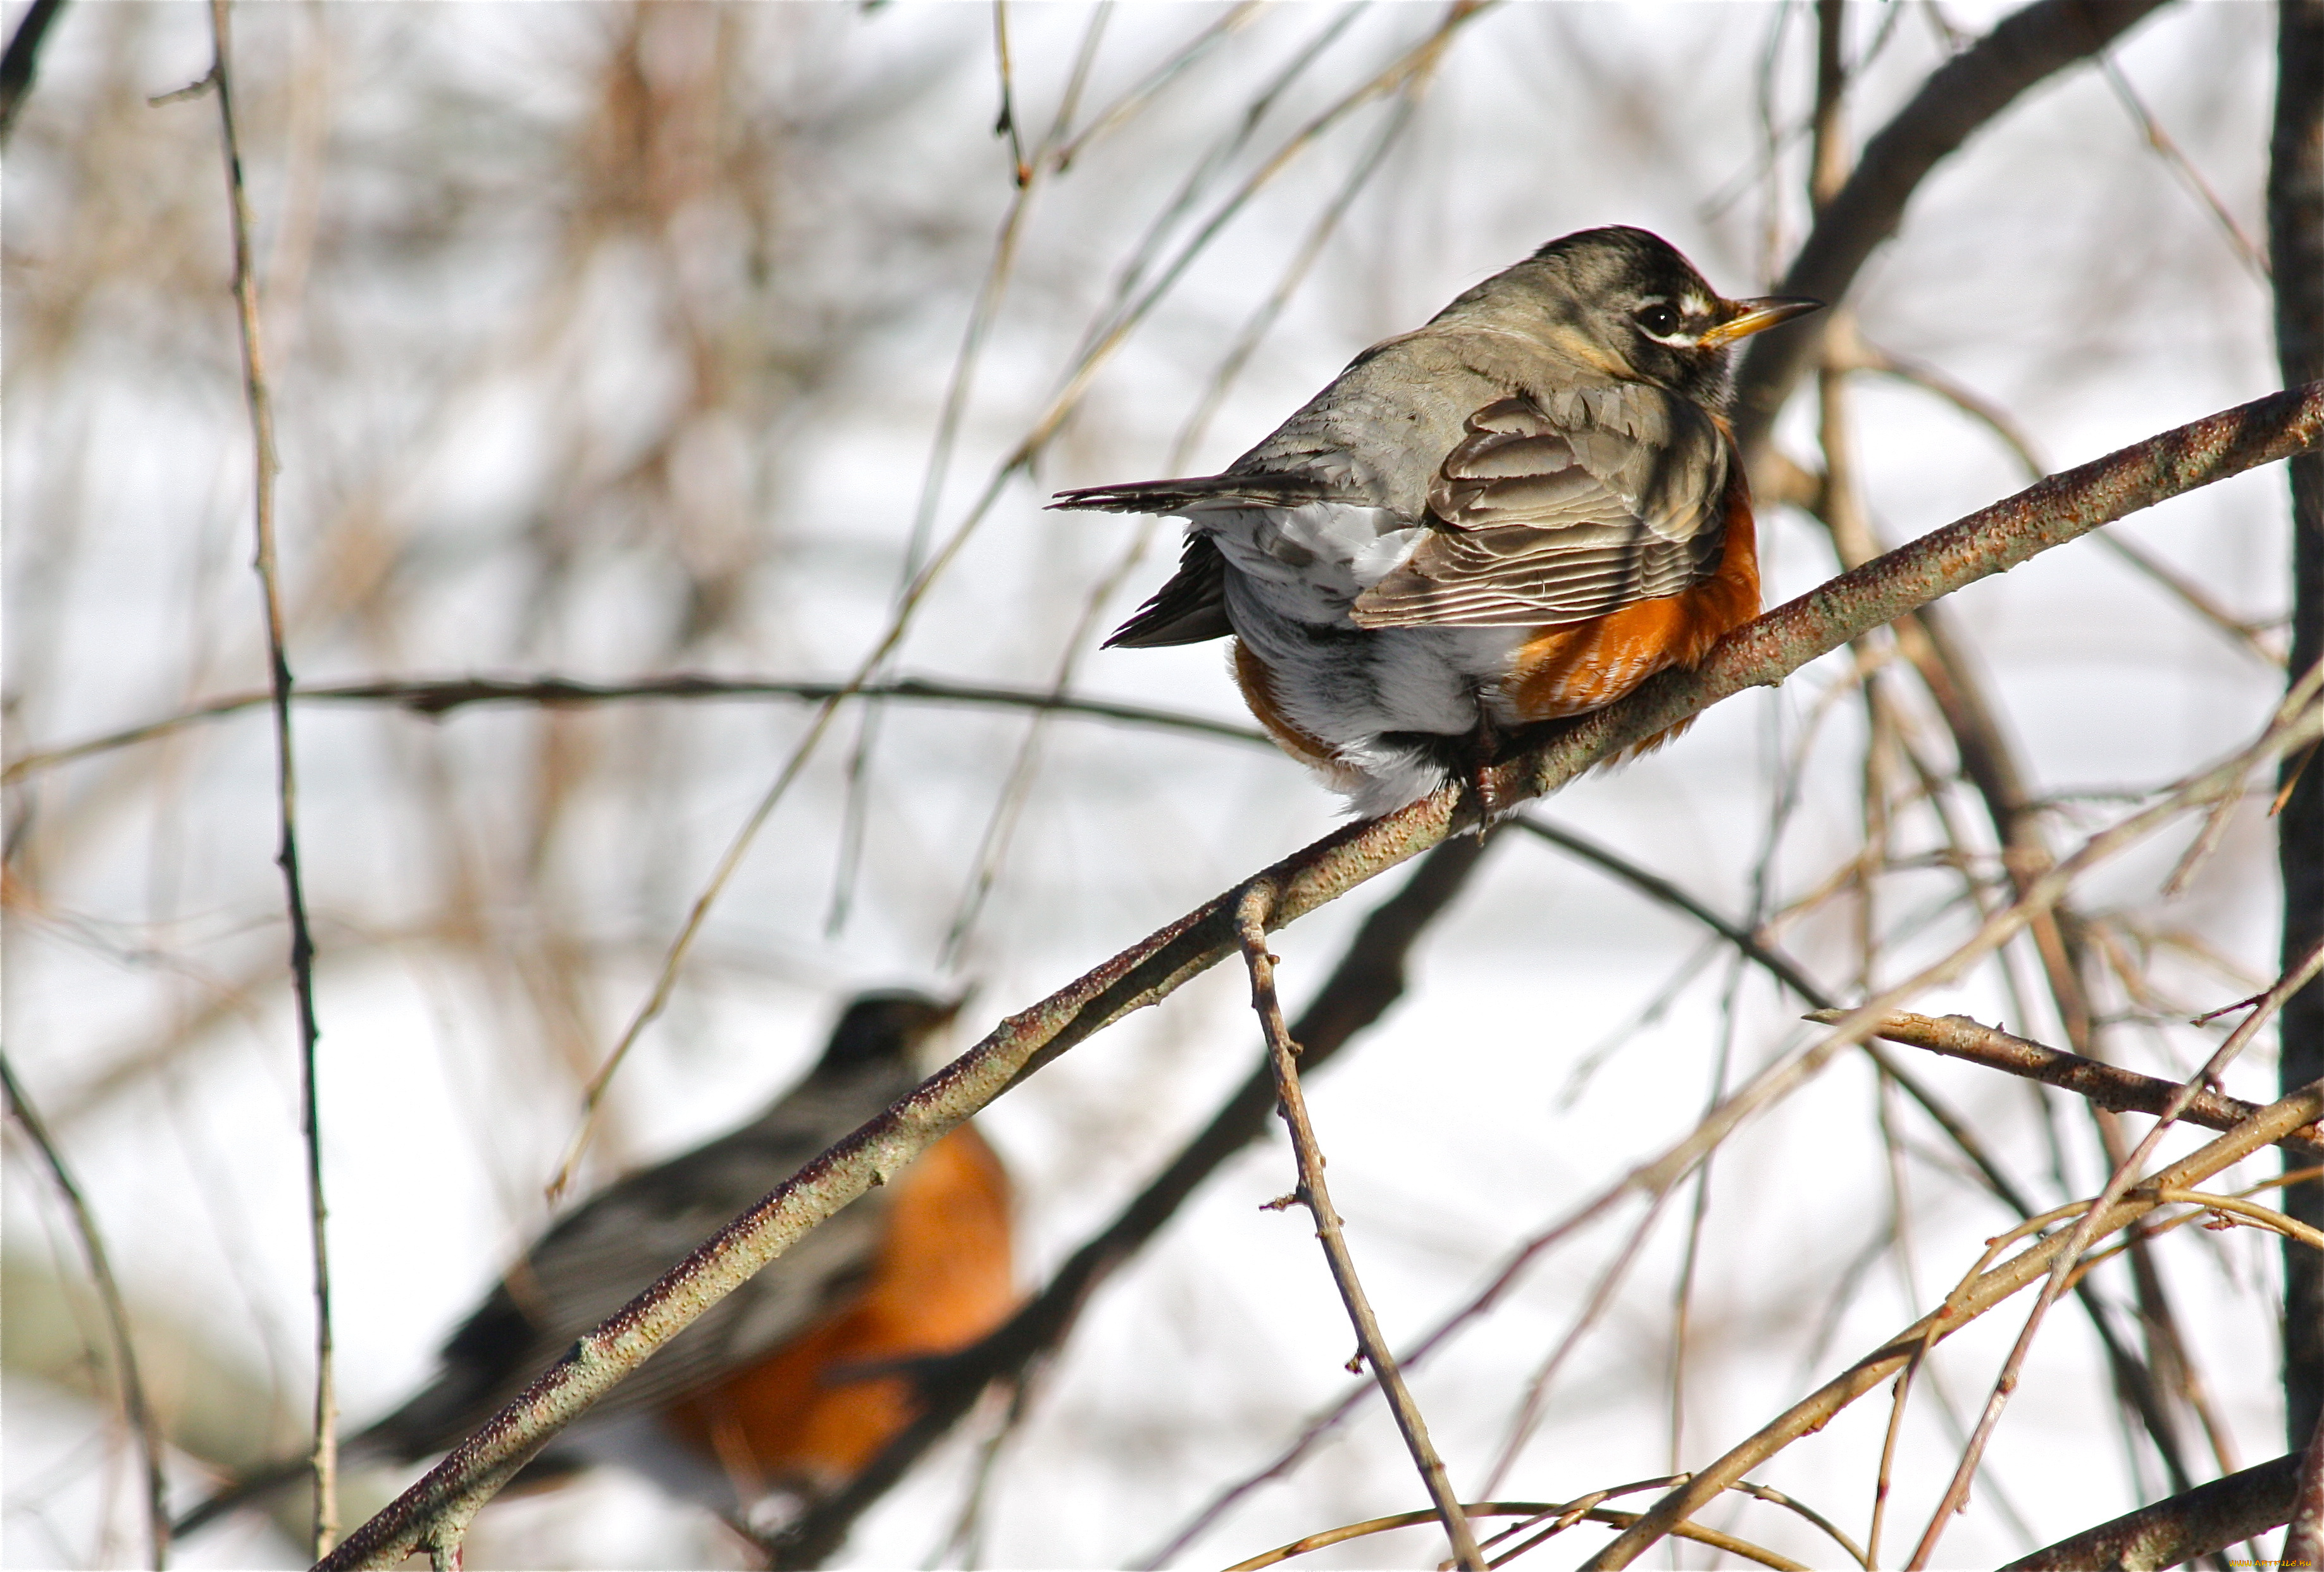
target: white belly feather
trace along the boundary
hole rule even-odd
[[[1406,561],[1427,533],[1387,509],[1315,501],[1290,509],[1231,505],[1188,508],[1189,529],[1212,536],[1233,570],[1226,577],[1227,611],[1239,637],[1273,674],[1275,701],[1292,725],[1334,746],[1340,761],[1365,778],[1351,804],[1361,814],[1380,813],[1422,795],[1442,777],[1442,763],[1410,744],[1383,741],[1381,733],[1467,734],[1480,725],[1480,690],[1493,696],[1529,630],[1511,627],[1358,629],[1348,613],[1356,597]]]

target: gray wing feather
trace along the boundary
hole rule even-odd
[[[1434,530],[1408,560],[1359,598],[1351,614],[1360,627],[1552,625],[1584,621],[1637,601],[1678,593],[1714,574],[1724,542],[1724,514],[1716,504],[1725,484],[1728,448],[1710,418],[1684,400],[1643,385],[1567,390],[1540,404],[1522,397],[1496,400],[1469,417],[1466,435],[1445,457],[1430,486],[1428,521]]]
[[[571,1347],[739,1214],[754,1205],[829,1145],[913,1089],[908,1070],[884,1066],[862,1075],[812,1078],[751,1124],[690,1153],[619,1181],[556,1223],[447,1344],[436,1381],[365,1433],[365,1439],[414,1457],[447,1448],[512,1398]],[[778,1260],[704,1314],[590,1411],[592,1420],[659,1406],[691,1386],[752,1362],[799,1334],[848,1298],[868,1272],[882,1230],[888,1192],[876,1189],[809,1232]]]

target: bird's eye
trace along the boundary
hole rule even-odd
[[[1635,313],[1634,318],[1645,332],[1653,336],[1665,337],[1675,333],[1682,324],[1683,319],[1679,312],[1667,303],[1654,303],[1642,308]]]

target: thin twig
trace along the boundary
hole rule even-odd
[[[2161,125],[2120,69],[2110,51],[2100,51],[2097,61],[2113,91],[2137,126],[2150,148],[2166,163],[2196,197],[2227,239],[2241,262],[2263,282],[2270,278],[2268,260],[2207,179]]]
[[[1318,1532],[1236,1564],[1224,1572],[1256,1572],[1301,1555],[1360,1538],[1439,1521],[1434,1510],[1389,1515]],[[1681,1536],[1774,1568],[1806,1572],[1800,1565],[1733,1536],[1688,1524]],[[1562,1510],[1551,1503],[1489,1502],[1464,1505],[1462,1511],[1472,1517],[1511,1516],[1541,1517]],[[1627,1528],[1638,1514],[1591,1506],[1576,1512],[1572,1520]],[[1530,1542],[1508,1558],[1496,1558],[1490,1565],[1495,1567],[1532,1547]]]
[[[1267,937],[1275,892],[1263,882],[1254,882],[1237,905],[1236,920],[1240,945],[1250,979],[1253,1009],[1261,1022],[1274,1071],[1279,1109],[1290,1135],[1298,1177],[1297,1198],[1312,1216],[1318,1240],[1357,1336],[1361,1359],[1370,1366],[1445,1529],[1462,1572],[1485,1572],[1485,1565],[1459,1501],[1361,1286],[1323,1175],[1323,1158],[1306,1109],[1297,1071],[1296,1049],[1289,1038],[1274,981],[1275,957],[1268,951]]]
[[[1177,712],[1080,696],[1057,695],[1039,689],[952,683],[937,679],[901,678],[849,688],[844,682],[678,674],[610,683],[588,682],[551,676],[526,678],[371,679],[301,686],[291,695],[295,703],[392,704],[432,719],[471,705],[509,703],[562,708],[628,702],[779,697],[815,703],[845,696],[1042,711],[1248,742],[1270,742],[1257,728]],[[0,784],[11,784],[40,771],[171,734],[186,727],[268,705],[271,693],[253,692],[223,696],[177,714],[17,758],[0,776]]]
[[[1962,1507],[1986,1446],[2016,1384],[2018,1374],[2044,1319],[2097,1230],[2101,1214],[2127,1190],[2167,1130],[2208,1084],[2213,1083],[2267,1020],[2324,967],[2324,943],[2319,943],[2303,963],[2288,972],[2212,1055],[2202,1071],[2181,1086],[2136,1148],[2115,1169],[2098,1200],[2070,1236],[2011,1350],[1951,1482],[1934,1512],[1909,1564],[1908,1572],[1927,1567],[1945,1526]],[[2295,712],[2313,711],[2313,683],[2308,694],[2296,691],[2285,706]]]
[[[1093,138],[1107,133],[1130,118],[1171,80],[1194,64],[1216,43],[1253,19],[1263,9],[1259,0],[1241,0],[1170,57],[1162,61],[1109,106],[1093,115],[1088,125],[1057,148],[1053,157],[1055,168],[1063,171]]]
[[[1941,1341],[2007,1298],[2043,1279],[2068,1241],[2068,1235],[2055,1233],[2031,1243],[2015,1258],[1983,1271],[1962,1284],[1938,1310],[1907,1327],[1674,1491],[1630,1530],[1586,1564],[1586,1572],[1606,1572],[1627,1564],[1712,1499],[1732,1480],[1741,1477],[1791,1442],[1821,1430],[1853,1401],[1882,1384],[1910,1363],[1924,1340]],[[2154,1175],[2151,1185],[2181,1189],[2198,1183],[2324,1113],[2324,1083],[2282,1099],[2240,1126]],[[2088,1214],[2098,1219],[2092,1237],[2121,1231],[2143,1218],[2159,1204],[2141,1190]],[[2083,1202],[2061,1212],[2080,1211]]]
[[[1784,1572],[1808,1572],[1804,1567],[1734,1536],[1689,1524],[1695,1531],[1683,1536],[1744,1558],[1755,1563]],[[1573,1521],[1590,1521],[1626,1529],[1635,1524],[1641,1514],[1612,1509],[1591,1508],[1574,1515]],[[1571,1524],[1562,1523],[1496,1557],[1490,1564],[1496,1570],[1532,1550]]]
[[[162,1437],[157,1418],[148,1400],[132,1338],[129,1315],[93,1211],[38,1111],[24,1092],[4,1050],[0,1052],[0,1088],[4,1088],[8,1109],[42,1156],[68,1209],[106,1318],[124,1417],[137,1439],[145,1488],[151,1563],[157,1572],[167,1565],[171,1532]]]
[[[316,1364],[312,1466],[316,1484],[312,1541],[317,1557],[329,1551],[337,1531],[336,1385],[317,1066],[319,1031],[314,989],[314,948],[302,881],[297,829],[297,787],[290,713],[293,681],[285,648],[285,621],[278,566],[274,481],[279,467],[254,263],[252,214],[244,175],[231,75],[230,0],[210,0],[214,57],[210,78],[220,112],[234,256],[233,290],[237,307],[246,402],[252,427],[255,569],[262,593],[270,671],[280,838],[277,861],[283,880],[290,937],[290,961],[299,1019],[301,1108],[316,1319]]]
[[[1032,204],[1035,184],[1048,165],[1046,153],[1061,137],[1074,110],[1111,7],[1104,3],[1096,7],[1085,30],[1065,93],[1046,135],[1028,162],[1022,148],[1013,104],[1005,5],[994,0],[995,53],[1001,78],[1001,121],[1011,142],[1015,164],[1011,194],[955,356],[923,471],[921,484],[896,588],[899,597],[908,593],[924,565],[929,539],[986,341],[1015,271],[1019,246]],[[825,933],[835,937],[846,925],[869,826],[869,793],[872,758],[878,745],[881,708],[876,701],[864,707],[845,769],[845,788]]]
[[[1008,36],[1006,0],[992,0],[995,62],[999,76],[1000,106],[994,131],[1008,141],[1013,183],[1019,190],[1030,183],[1033,172],[1028,165],[1015,110],[1012,62]]]
[[[1587,1332],[1602,1318],[1651,1233],[1668,1198],[1660,1196],[1635,1228],[1612,1263],[1600,1272],[1583,1306],[1560,1340],[1529,1378],[1518,1409],[1489,1473],[1485,1487],[1489,1492],[1499,1488],[1538,1425],[1548,1390],[1559,1369]]]
[[[2182,1085],[2060,1051],[1958,1015],[1935,1018],[1905,1011],[1888,1014],[1873,1030],[1881,1038],[2006,1071],[2069,1091],[2114,1111],[2161,1114],[2179,1094]],[[2233,1128],[2261,1106],[2201,1088],[2178,1116],[2184,1121],[2216,1130]],[[2324,1128],[2294,1131],[2283,1137],[2283,1145],[2324,1145]],[[1827,1008],[1809,1014],[1805,1018],[1828,1024],[1840,1019],[1844,1012]]]

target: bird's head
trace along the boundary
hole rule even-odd
[[[853,999],[840,1016],[816,1068],[819,1071],[853,1071],[900,1062],[918,1068],[925,1048],[957,1015],[966,1001],[965,994],[946,1002],[910,990],[869,991]]]
[[[1641,228],[1617,226],[1582,231],[1550,242],[1527,259],[1471,293],[1502,292],[1507,307],[1539,321],[1534,329],[1559,349],[1614,377],[1644,380],[1715,409],[1725,402],[1733,345],[1743,338],[1821,308],[1821,302],[1798,298],[1724,299],[1668,242]]]

